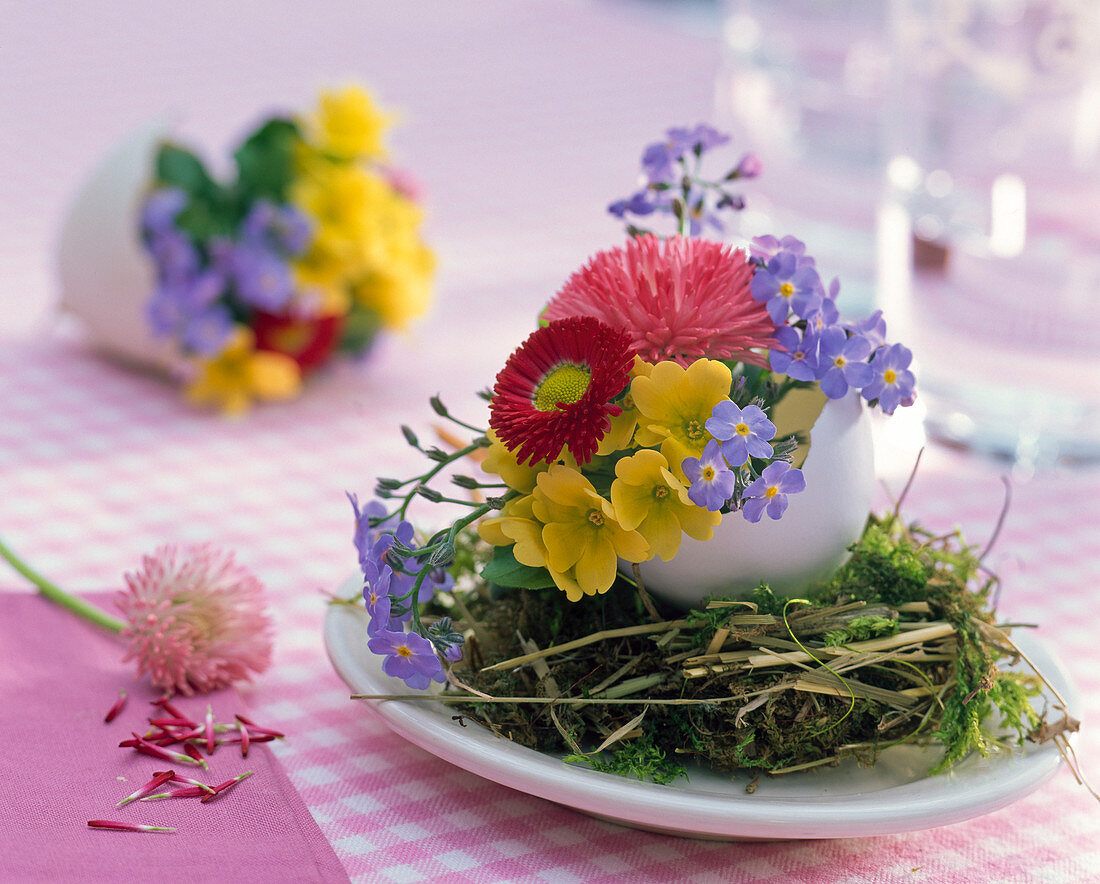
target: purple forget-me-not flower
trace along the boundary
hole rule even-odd
[[[759,478],[749,485],[742,494],[742,509],[745,519],[752,523],[760,522],[765,511],[772,520],[780,519],[788,507],[788,495],[805,490],[805,480],[802,472],[784,461],[776,461],[766,467]]]
[[[874,373],[866,361],[871,356],[872,348],[870,343],[864,336],[857,334],[849,337],[844,329],[838,326],[833,326],[823,330],[820,336],[819,361],[818,370],[821,390],[831,399],[841,399],[851,388],[860,389],[871,381]]]
[[[430,640],[416,633],[407,633],[383,628],[368,640],[368,647],[371,652],[384,657],[382,667],[384,674],[402,679],[408,687],[421,690],[427,688],[433,680],[443,683],[446,679],[442,665]]]
[[[757,301],[765,304],[772,321],[778,325],[784,323],[791,312],[800,317],[804,317],[813,310],[818,308],[822,299],[820,278],[815,267],[811,264],[799,265],[797,256],[791,252],[781,251],[768,261],[766,265],[757,269],[753,276],[750,286],[751,295]]]
[[[712,512],[718,512],[733,495],[735,486],[735,474],[729,468],[721,454],[719,442],[713,438],[707,444],[700,458],[688,457],[683,460],[681,466],[685,475],[691,483],[688,492],[689,499],[695,504]]]
[[[750,457],[769,458],[774,452],[770,442],[776,434],[776,427],[757,405],[749,405],[742,408],[727,399],[716,404],[710,417],[705,423],[706,430],[721,443],[721,451],[728,465],[734,468],[744,465]]]
[[[901,344],[894,344],[879,349],[875,354],[870,364],[872,379],[861,391],[864,398],[870,401],[877,399],[882,411],[891,415],[898,406],[911,404],[914,397],[915,377],[909,369],[913,354]]]
[[[818,336],[809,329],[802,333],[796,328],[789,326],[780,326],[774,336],[780,346],[771,349],[769,355],[771,368],[777,373],[784,374],[795,380],[810,382],[816,380],[818,368]]]

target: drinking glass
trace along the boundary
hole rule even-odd
[[[904,341],[915,353],[919,391],[929,433],[946,441],[1006,455],[1025,471],[1060,461],[1090,461],[1100,458],[1100,0],[891,0],[892,66],[884,129],[890,155],[878,224],[878,294],[890,320],[892,338]]]

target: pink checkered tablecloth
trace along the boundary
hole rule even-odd
[[[355,567],[346,489],[368,495],[379,475],[403,475],[416,465],[397,428],[402,422],[430,435],[428,397],[439,392],[455,411],[481,420],[476,390],[487,385],[552,289],[593,249],[618,237],[600,208],[628,185],[639,146],[666,125],[708,117],[717,40],[655,24],[621,3],[539,2],[416,3],[239,4],[231,15],[213,2],[181,6],[141,3],[23,8],[0,2],[0,128],[11,137],[0,144],[0,328],[0,534],[43,572],[76,592],[107,589],[159,543],[213,540],[230,548],[267,583],[278,632],[274,667],[244,693],[257,718],[278,723],[291,739],[272,748],[353,881],[451,881],[1076,882],[1096,879],[1100,863],[1100,808],[1065,772],[1014,806],[973,821],[923,832],[839,841],[737,844],[680,839],[622,828],[491,783],[436,759],[389,732],[365,705],[354,703],[327,661],[321,636],[326,597]],[[302,105],[318,84],[359,77],[407,112],[395,148],[428,185],[432,237],[440,256],[438,308],[408,336],[387,338],[364,366],[344,365],[317,379],[303,398],[231,421],[187,409],[166,382],[125,369],[91,353],[75,333],[52,318],[52,242],[66,199],[98,153],[167,105],[182,109],[195,140],[219,146],[271,100]],[[1100,471],[1067,468],[1016,482],[1012,511],[993,556],[1004,581],[1000,609],[1009,620],[1041,622],[1039,635],[1058,650],[1084,697],[1078,752],[1100,781],[1100,654],[1092,614],[1100,579]],[[1004,465],[931,448],[906,508],[933,528],[960,524],[978,542],[990,535],[1000,506]],[[911,462],[913,440],[900,428],[882,425],[882,476],[898,489]],[[0,833],[15,837],[15,804],[0,803]],[[0,588],[24,590],[15,574],[2,572]]]

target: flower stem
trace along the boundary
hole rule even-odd
[[[123,621],[108,614],[98,607],[64,591],[31,568],[0,540],[0,556],[9,563],[11,567],[34,584],[40,593],[51,601],[94,623],[118,634],[126,625]]]

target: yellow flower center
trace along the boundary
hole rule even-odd
[[[635,409],[635,403],[629,392],[623,396],[619,402],[620,407],[625,411],[630,411]]]
[[[837,356],[834,360],[834,365],[839,368],[843,368],[846,364],[846,359],[842,356]]]
[[[703,426],[696,420],[692,420],[686,425],[685,432],[685,436],[692,441],[697,441],[703,438],[705,434]]]
[[[669,493],[668,487],[663,485],[659,485],[654,490],[653,496],[658,500],[661,500],[667,497]]]
[[[709,482],[713,481],[716,472],[714,466],[704,466],[701,472],[701,476],[704,481]]]
[[[741,436],[749,436],[751,432],[750,427],[746,423],[742,422],[737,424],[734,428],[736,433]]]
[[[407,646],[403,645],[396,648],[396,653],[401,656],[407,658],[412,656],[412,652]]]
[[[775,497],[779,490],[777,486],[769,486],[766,490],[764,496],[769,499]]]
[[[783,282],[779,288],[779,292],[782,297],[788,299],[794,294],[794,286],[789,282]]]
[[[887,369],[883,374],[883,379],[886,384],[893,384],[897,381],[897,376],[896,372],[892,369]]]
[[[553,411],[563,404],[573,404],[581,399],[589,386],[591,375],[590,369],[586,366],[573,363],[562,363],[549,371],[536,388],[533,403],[536,409],[544,412]]]
[[[589,522],[598,527],[603,526],[604,522],[604,518],[602,514],[599,510],[593,509],[589,511],[587,518]]]

